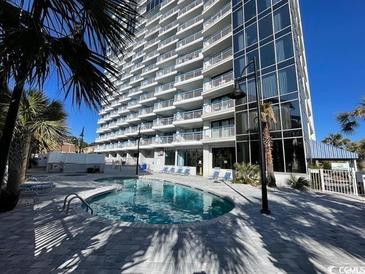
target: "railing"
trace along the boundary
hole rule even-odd
[[[127,105],[127,107],[132,107],[138,104],[140,102],[137,100],[132,100],[134,101],[130,101]]]
[[[125,123],[126,121],[126,119],[120,118],[117,120],[117,125],[120,125]]]
[[[202,70],[203,69],[196,69],[196,70],[181,74],[176,76],[176,82],[180,82],[191,79],[197,77],[201,76]]]
[[[160,136],[155,138],[155,143],[160,144],[169,144],[173,142],[173,137],[172,135],[170,136]]]
[[[160,35],[169,30],[173,28],[177,27],[177,25],[178,25],[176,21],[174,21],[165,26],[160,29],[159,33]]]
[[[147,123],[142,123],[141,126],[141,130],[147,130],[152,128],[153,127],[153,123],[151,122]]]
[[[148,79],[147,79],[143,81],[142,80],[141,87],[147,86],[151,84],[156,83],[156,82],[155,78],[150,78]]]
[[[158,52],[157,51],[153,51],[145,55],[144,60],[144,61],[148,59],[152,58],[158,55]]]
[[[146,21],[146,26],[150,25],[152,23],[160,16],[162,15],[160,14],[162,13],[158,12],[157,13],[153,15],[149,18],[148,19],[147,23]]]
[[[155,95],[161,92],[175,88],[174,87],[174,82],[170,82],[159,86],[155,88]]]
[[[229,58],[232,57],[232,48],[228,48],[218,54],[210,58],[204,62],[204,69],[208,69],[213,66],[224,60]]]
[[[202,114],[202,109],[197,110],[185,112],[181,112],[183,113],[177,112],[179,113],[174,114],[174,121],[178,121],[194,119],[201,118]]]
[[[142,74],[145,73],[146,73],[156,68],[157,67],[155,63],[153,64],[152,64],[142,69]]]
[[[174,100],[172,99],[168,100],[167,100],[159,102],[154,104],[154,108],[155,110],[158,109],[169,107],[173,106],[173,104]]]
[[[153,126],[161,126],[172,125],[173,123],[174,118],[172,117],[168,117],[166,118],[158,118],[153,121]]]
[[[167,5],[171,2],[176,1],[174,0],[166,0],[161,3],[161,8]]]
[[[138,131],[138,127],[136,126],[132,126],[134,127],[130,127],[126,128],[124,133],[127,134],[133,133],[137,133]]]
[[[135,87],[136,88],[131,88],[129,91],[128,95],[131,96],[132,96],[138,93],[139,92],[140,92],[139,88]]]
[[[224,14],[231,11],[231,5],[230,3],[226,5],[221,9],[221,10],[206,21],[205,21],[203,25],[203,29],[207,29],[208,28],[212,25],[214,24],[221,19],[222,16],[224,16]]]
[[[187,132],[185,133],[178,133],[174,134],[174,142],[181,142],[196,141],[200,141],[202,138],[202,132]]]
[[[177,48],[179,48],[185,46],[185,45],[194,41],[197,40],[202,37],[202,35],[201,31],[199,31],[189,36],[182,40],[177,42]]]
[[[179,65],[192,60],[203,56],[202,54],[202,50],[200,49],[185,55],[176,59],[176,65]]]
[[[210,113],[217,112],[229,109],[234,107],[234,100],[232,99],[228,99],[217,103],[209,104],[205,105],[203,108],[204,112],[206,113]]]
[[[161,41],[158,48],[159,48],[159,49],[172,42],[175,40],[176,40],[176,35],[172,35],[174,36],[171,36],[168,38]]]
[[[226,126],[214,128],[214,127],[210,129],[206,129],[204,132],[204,139],[217,139],[230,137],[234,137],[235,135],[235,126],[233,125],[229,125],[231,126]]]
[[[147,46],[146,44],[145,49],[149,47],[155,43],[159,41],[159,37],[157,37],[153,39],[148,41]]]
[[[157,77],[161,77],[170,73],[175,72],[175,66],[172,66],[165,68],[161,70],[157,71],[156,76]]]
[[[358,195],[358,190],[357,186],[356,173],[354,169],[341,171],[336,170],[314,169],[309,169],[309,171],[311,182],[311,188],[321,191],[326,192],[333,192],[343,194]]]
[[[198,16],[193,18],[180,25],[179,24],[178,31],[181,31],[193,25],[203,19],[202,15],[200,15]]]
[[[157,59],[157,62],[161,62],[162,61],[172,57],[175,55],[176,55],[176,54],[175,50],[172,50],[168,52],[163,54],[164,55],[160,55]]]
[[[143,115],[153,113],[154,108],[152,107],[146,107],[148,108],[143,108],[139,110],[139,115]]]
[[[143,80],[143,77],[136,75],[138,76],[135,76],[130,79],[130,83],[137,82]]]
[[[147,32],[145,36],[146,37],[147,37],[151,35],[160,29],[160,27],[158,23],[156,26],[147,31]]]
[[[137,64],[131,67],[131,71],[137,70],[142,68],[144,66],[143,63],[138,63],[140,64]]]
[[[135,113],[131,113],[127,115],[127,120],[131,120],[137,118],[138,118],[138,113],[137,112]]]
[[[204,91],[218,87],[227,83],[233,81],[233,75],[232,71],[229,72],[224,74],[218,77],[212,79],[211,81],[204,83]]]
[[[203,3],[203,0],[195,0],[195,1],[186,6],[179,11],[179,15],[178,15],[179,17],[183,15],[191,10],[196,6],[197,6],[202,3]]]
[[[153,144],[155,140],[154,139],[156,138],[150,137],[152,138],[143,139],[143,137],[141,140],[141,144],[142,146],[149,145]]]
[[[154,92],[147,92],[149,93],[145,93],[141,95],[140,96],[139,101],[146,100],[152,98],[154,96]]]
[[[200,88],[198,89],[182,93],[176,94],[175,97],[175,102],[178,102],[201,96],[202,90],[202,88]]]
[[[179,8],[180,7],[176,6],[175,7],[167,11],[163,14],[163,16],[160,21],[161,22],[168,18],[169,16],[173,14],[179,10]]]
[[[205,2],[204,6],[204,10],[206,10],[210,8],[213,4],[219,1],[220,0],[209,0]]]

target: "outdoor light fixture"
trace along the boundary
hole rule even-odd
[[[233,92],[229,96],[230,98],[235,99],[241,99],[247,96],[247,95],[240,87],[239,83],[244,80],[253,75],[255,80],[256,101],[257,105],[258,119],[259,136],[260,152],[260,172],[261,176],[262,196],[262,206],[261,213],[266,214],[270,214],[270,211],[268,207],[267,185],[266,162],[262,134],[262,127],[260,101],[261,101],[260,97],[259,88],[258,78],[257,63],[255,56],[253,60],[248,63],[246,67],[244,67],[242,71],[240,76],[235,79],[235,86]],[[249,66],[254,66],[254,72],[248,75],[244,76],[243,75]]]

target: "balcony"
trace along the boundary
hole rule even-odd
[[[117,125],[118,127],[128,125],[127,119],[123,117],[124,118],[119,118],[117,121]]]
[[[194,66],[195,62],[203,60],[203,56],[202,51],[203,50],[199,49],[195,51],[180,57],[176,59],[176,69],[177,69],[190,66],[190,69]]]
[[[192,15],[197,14],[197,13],[203,5],[203,0],[196,0],[187,5],[179,11],[178,18],[179,20],[183,18],[186,20],[188,15]]]
[[[128,95],[127,94],[123,94],[123,95],[119,97],[119,100],[118,98],[119,103],[123,103],[128,101],[132,98],[128,97]]]
[[[206,35],[211,35],[217,29],[227,26],[231,18],[230,19],[231,11],[231,5],[229,2],[228,4],[224,6],[221,10],[212,16],[207,20],[204,21],[203,28],[203,34]]]
[[[170,32],[171,32],[177,28],[178,24],[176,21],[174,21],[165,26],[160,28],[159,35],[159,37],[162,37],[166,35],[170,34]]]
[[[159,102],[154,104],[154,113],[163,114],[168,115],[173,113],[176,107],[173,105],[174,101],[173,99],[169,99],[171,100],[167,100]]]
[[[125,135],[128,136],[134,136],[138,135],[138,130],[140,129],[136,126],[133,126],[126,128],[124,132]]]
[[[182,93],[176,94],[174,100],[174,105],[180,107],[178,108],[191,109],[198,108],[203,100],[202,93],[202,88],[201,88]]]
[[[137,141],[135,140],[128,140],[128,141],[123,143],[123,148],[126,150],[136,150],[137,148]]]
[[[144,66],[144,64],[143,63],[139,63],[131,67],[131,73],[137,72],[137,71],[141,70]]]
[[[130,111],[128,109],[126,106],[122,106],[124,107],[120,107],[118,110],[118,113],[119,115],[124,114]]]
[[[169,96],[171,99],[172,94],[176,91],[175,84],[174,82],[170,82],[156,87],[155,90],[155,97],[163,99],[167,98],[168,100]]]
[[[203,41],[203,37],[201,31],[199,31],[177,42],[176,52],[177,50],[179,53],[183,53],[191,50],[192,48],[193,50],[200,49],[201,47],[201,42]]]
[[[174,17],[173,16],[177,14],[180,8],[177,6],[175,6],[175,7],[168,10],[164,13],[162,18],[160,20],[160,25],[169,21],[174,19]]]
[[[144,56],[143,63],[145,64],[152,60],[153,60],[159,56],[159,54],[156,50],[154,51],[153,51],[149,53]]]
[[[205,120],[222,119],[229,118],[233,117],[233,116],[235,109],[235,101],[232,99],[228,99],[220,102],[211,104],[207,104],[203,106],[203,114],[202,118]]]
[[[144,54],[145,56],[145,52],[144,51],[140,51],[136,53],[133,55],[132,63],[133,62],[134,62],[138,59],[142,57]]]
[[[130,110],[135,109],[141,107],[141,103],[140,105],[138,100],[132,100],[134,101],[130,101],[127,105],[127,109]]]
[[[139,110],[139,114],[138,116],[140,119],[145,118],[153,117],[157,115],[152,111],[154,111],[154,107],[152,106],[150,107],[146,107]]]
[[[155,144],[155,138],[153,137],[149,137],[151,138],[141,138],[140,143],[140,145],[142,149],[153,148],[154,142]]]
[[[157,99],[154,95],[154,94],[153,90],[152,92],[144,93],[141,95],[140,94],[139,100],[139,104],[148,104],[156,100]]]
[[[143,90],[151,89],[151,87],[153,91],[154,89],[154,87],[159,83],[155,80],[154,76],[153,78],[145,79],[147,80],[142,81],[140,89]]]
[[[173,117],[169,117],[165,118],[158,118],[153,121],[153,128],[154,130],[165,131],[163,130],[168,131],[174,128],[175,127],[173,123],[174,119]]]
[[[231,46],[232,42],[232,30],[231,26],[228,26],[218,32],[213,34],[206,39],[204,40],[203,47],[203,52],[205,53],[209,53],[216,48],[219,50],[222,48],[225,48]]]
[[[142,92],[140,89],[141,88],[136,87],[135,88],[131,88],[129,91],[128,96],[132,98],[134,97],[138,97]]]
[[[201,140],[205,143],[211,143],[218,142],[216,143],[228,142],[232,142],[232,144],[235,140],[235,127],[234,125],[230,125],[228,126],[220,127],[216,128],[212,128],[204,130],[203,140]]]
[[[163,40],[159,43],[158,50],[160,52],[168,50],[171,50],[174,46],[178,40],[176,36],[177,35],[173,35]]]
[[[174,50],[172,50],[168,52],[161,55],[157,58],[157,62],[156,65],[160,65],[167,62],[175,60],[175,59],[177,56],[176,51]]]
[[[153,123],[151,122],[147,122],[149,123],[142,123],[141,126],[141,133],[145,133],[143,134],[149,133],[153,133],[156,131],[151,127],[153,127]]]
[[[201,144],[202,136],[203,138],[203,133],[201,132],[184,132],[182,133],[178,133],[174,134],[174,143],[183,143],[185,147],[185,145],[194,145]]]
[[[126,120],[129,123],[137,122],[141,120],[138,116],[139,116],[139,113],[137,112],[135,113],[131,113],[127,115]]]
[[[181,36],[179,35],[185,34],[190,35],[198,31],[197,28],[198,27],[203,23],[203,17],[200,15],[191,19],[190,19],[184,23],[179,25],[176,35]]]
[[[167,147],[172,146],[173,140],[173,135],[169,135],[167,136],[156,136],[154,140],[154,143],[155,147]]]
[[[160,8],[160,10],[164,10],[169,6],[176,2],[176,0],[166,0],[162,2]]]
[[[144,49],[145,51],[151,49],[152,47],[157,46],[160,40],[160,39],[161,38],[157,37],[153,39],[148,41],[149,42],[145,45]]]
[[[174,115],[174,125],[189,127],[201,125],[202,123],[202,109],[199,109],[197,110],[185,112],[178,112],[175,114]]]
[[[154,63],[150,65],[146,67],[145,66],[142,70],[142,72],[141,76],[143,76],[143,77],[153,73],[157,71],[158,69],[158,68],[155,63]]]
[[[233,90],[234,84],[233,73],[234,72],[230,71],[217,77],[213,78],[209,81],[204,83],[203,89],[203,93],[202,94],[204,98],[209,98],[218,96],[223,95],[229,93]]]
[[[160,26],[158,23],[156,26],[148,30],[145,35],[145,39],[153,35],[154,34],[155,34],[160,30]]]
[[[211,57],[204,61],[203,70],[203,72],[204,76],[208,76],[217,75],[224,72],[229,70],[233,68],[232,48],[227,48],[221,52]]]
[[[145,27],[147,27],[153,24],[154,23],[158,24],[158,20],[160,19],[161,15],[161,13],[159,12],[155,13],[154,15],[150,16],[146,22]]]
[[[135,85],[144,79],[144,78],[138,75],[133,77],[130,79],[130,80],[129,84],[131,85]]]
[[[212,15],[212,14],[216,13],[216,11],[221,9],[226,3],[226,1],[214,0],[209,0],[205,2],[203,10],[203,14],[206,16]]]
[[[203,78],[202,72],[201,68],[195,70],[180,74],[176,76],[175,81],[175,86],[181,89],[186,91],[194,89],[200,86],[201,86]]]
[[[159,81],[163,79],[174,77],[176,75],[177,71],[175,70],[175,66],[173,65],[160,70],[156,73],[156,80]],[[171,82],[171,79],[170,80]]]

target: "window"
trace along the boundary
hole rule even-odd
[[[203,153],[202,149],[195,149],[197,150],[192,149],[190,150],[179,150],[178,153],[178,160],[177,165],[180,166],[185,166],[194,167],[198,166],[199,163],[202,163],[203,159]]]
[[[276,105],[272,105],[272,107],[275,119],[276,119],[276,123],[271,123],[270,128],[270,130],[274,131],[276,130],[280,130],[281,126],[280,121],[280,115],[279,106],[278,104]]]
[[[250,0],[252,1],[247,2],[244,7],[245,13],[244,11],[245,17],[245,21],[247,21],[256,16],[256,1],[254,0]]]
[[[260,48],[261,62],[261,67],[264,68],[272,65],[275,64],[275,54],[274,43],[272,42]]]
[[[248,102],[255,102],[256,100],[256,83],[254,79],[251,79],[247,81],[247,86],[245,90]]]
[[[274,26],[275,32],[277,32],[285,28],[290,25],[290,18],[289,9],[288,5],[286,5],[281,8],[275,11],[274,14]]]
[[[250,146],[251,164],[253,164],[258,165],[260,162],[260,155],[259,142],[257,141],[252,141],[250,142]]]
[[[260,65],[259,60],[258,50],[254,50],[247,53],[246,58],[247,58],[246,63],[247,64],[255,59],[256,59],[257,65],[257,69],[260,69]],[[247,73],[251,73],[254,72],[254,67],[255,66],[251,65],[247,68]]]
[[[212,148],[213,162],[213,168],[218,167],[225,169],[234,169],[233,164],[234,166],[236,156],[235,155],[235,148],[233,147],[229,147],[227,148]]]
[[[175,165],[175,151],[173,150],[166,150],[165,153],[165,165]]]
[[[279,172],[284,172],[284,164],[283,151],[282,140],[273,140],[272,150],[273,162],[274,167],[274,171]]]
[[[235,53],[240,51],[244,49],[244,34],[243,30],[234,35],[234,51]]]
[[[237,127],[236,125],[237,134],[247,134],[248,132],[248,113],[245,111],[236,114],[236,119]]]
[[[258,11],[259,13],[265,10],[270,7],[271,3],[271,0],[257,0],[257,5]]]
[[[301,119],[300,112],[299,103],[297,100],[295,101],[288,102],[281,104],[281,108],[282,120],[283,129],[292,129],[301,128]]]
[[[233,28],[235,29],[237,27],[242,25],[243,23],[243,9],[241,8],[239,8],[233,12]]]
[[[240,77],[242,73],[245,66],[245,60],[244,56],[240,56],[242,57],[235,58],[234,63],[234,70],[235,78]]]
[[[276,46],[277,58],[278,62],[283,61],[292,57],[293,57],[293,52],[292,35],[290,34],[276,40]]]
[[[273,97],[278,95],[277,84],[277,79],[276,74],[274,71],[273,73],[267,74],[262,76],[262,90],[263,96],[264,98],[268,98]]]
[[[286,167],[286,172],[306,173],[305,172],[305,161],[304,150],[303,139],[299,138],[294,138],[296,139],[285,139],[284,142],[285,151]]]
[[[272,22],[272,18],[271,14],[270,14],[259,21],[259,34],[260,40],[261,40],[271,35],[272,35],[273,31]]]
[[[249,111],[249,130],[251,133],[259,131],[258,130],[258,116],[257,109],[254,109]]]
[[[279,89],[281,94],[286,94],[292,92],[297,91],[297,81],[295,67],[294,65],[289,67],[288,67],[279,71]]]
[[[258,39],[257,38],[257,25],[256,23],[246,28],[246,46],[248,47],[256,43],[257,43]]]
[[[247,142],[240,142],[238,143],[237,144],[237,162],[240,163],[248,163],[250,162],[249,151],[249,143]]]

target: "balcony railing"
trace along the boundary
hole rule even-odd
[[[163,77],[165,75],[169,74],[173,72],[175,72],[175,66],[170,66],[161,70],[157,71],[156,76],[157,77]]]
[[[151,122],[147,123],[142,123],[141,126],[141,130],[145,130],[152,129],[153,125],[153,123]]]
[[[156,38],[149,40],[145,47],[145,49],[149,47],[159,41],[159,37],[156,37]]]
[[[149,93],[145,93],[140,96],[139,101],[146,100],[152,98],[154,96],[154,92],[147,92]]]
[[[185,8],[180,9],[179,14],[178,16],[180,17],[187,13],[195,7],[204,2],[202,1],[204,0],[195,0],[195,1],[191,3],[184,7]]]
[[[177,42],[177,48],[179,48],[185,46],[185,45],[197,40],[202,37],[202,35],[201,31],[199,31],[195,33],[194,34],[189,36],[182,40]]]
[[[208,104],[203,107],[204,113],[212,113],[221,111],[233,108],[235,104],[233,99],[228,99],[217,103],[209,104]]]
[[[174,56],[175,54],[176,56],[176,54],[175,50],[172,50],[168,52],[163,54],[164,55],[160,55],[157,60],[157,62],[160,62],[170,58]]]
[[[224,60],[229,58],[232,57],[232,48],[227,48],[227,49],[208,59],[204,62],[204,68],[205,70],[208,69],[213,66]]]
[[[156,83],[156,82],[155,78],[150,78],[148,79],[147,79],[143,81],[142,80],[141,87],[144,87],[150,85],[154,83]]]
[[[181,74],[176,76],[176,82],[180,82],[184,81],[197,77],[201,76],[202,73],[202,69],[198,68],[200,69],[196,69],[196,70]]]
[[[155,88],[155,95],[161,92],[163,92],[167,90],[174,89],[174,82],[170,82],[159,86]]]
[[[154,108],[152,107],[146,107],[148,108],[143,108],[139,110],[139,115],[143,115],[153,113]]]
[[[136,76],[135,76],[130,79],[130,83],[133,83],[143,80],[143,77],[142,77],[138,75]]]
[[[168,38],[161,41],[158,48],[160,49],[161,48],[177,39],[176,36],[177,35],[173,35]]]
[[[144,61],[155,57],[159,54],[158,53],[157,51],[153,51],[149,53],[144,56]]]
[[[160,25],[158,23],[156,26],[147,31],[146,36],[145,34],[145,38],[151,35],[156,32],[160,29]]]
[[[231,4],[229,3],[226,5],[217,13],[204,22],[203,28],[206,29],[210,27],[210,26],[214,24],[222,18],[227,12],[231,11]]]
[[[214,128],[206,129],[204,132],[204,139],[217,139],[230,137],[234,137],[235,135],[235,126],[233,125],[229,125],[231,126],[226,126]]]
[[[198,16],[193,18],[180,25],[179,24],[178,31],[181,31],[193,25],[203,19],[202,15],[200,15]]]
[[[176,0],[166,0],[161,3],[161,8],[162,8],[172,2]]]
[[[204,10],[206,10],[210,8],[213,4],[219,1],[220,0],[209,0],[205,2],[204,6]]]
[[[169,107],[173,106],[173,104],[174,100],[172,99],[168,100],[167,100],[159,102],[154,104],[154,108],[155,110]]]
[[[132,107],[138,104],[138,100],[132,100],[134,101],[130,101],[127,105],[127,107]]]
[[[161,28],[159,33],[160,35],[176,27],[177,27],[178,23],[175,21],[172,22],[165,26]]]
[[[179,112],[175,114],[174,115],[174,121],[190,120],[193,119],[201,118],[202,114],[202,109],[197,110],[185,112]]]
[[[229,72],[224,74],[211,80],[211,81],[204,83],[204,91],[215,88],[230,82],[233,81],[233,75],[232,71]]]
[[[160,136],[155,138],[155,143],[160,144],[169,144],[173,142],[173,135],[169,135],[171,136]]]
[[[131,113],[127,115],[127,120],[132,120],[138,118],[138,113]]]
[[[184,142],[199,141],[201,140],[203,135],[202,132],[186,132],[184,133],[178,133],[174,134],[174,142]]]
[[[128,110],[126,106],[122,106],[124,107],[120,107],[118,110],[118,112],[119,114],[123,112]]]
[[[142,74],[146,73],[150,71],[151,71],[157,67],[155,63],[153,64],[152,64],[142,69]]]
[[[161,22],[168,18],[171,15],[175,13],[180,9],[178,8],[180,7],[176,6],[175,7],[166,11],[163,15],[163,16],[160,21]]]
[[[178,102],[186,100],[197,97],[201,96],[202,90],[202,88],[200,88],[198,89],[182,93],[175,95],[175,102]]]
[[[176,65],[180,65],[182,64],[198,58],[203,57],[201,48],[199,50],[192,52],[176,59]]]
[[[131,71],[134,71],[140,69],[144,66],[143,63],[138,63],[140,64],[137,64],[131,67]]]
[[[172,117],[168,117],[166,118],[158,118],[153,121],[153,126],[163,126],[172,125],[173,123],[174,118]]]
[[[138,127],[136,126],[132,126],[134,127],[130,127],[126,128],[124,132],[125,134],[138,133]]]
[[[141,141],[141,145],[144,146],[153,144],[155,140],[156,139],[152,137],[150,138],[142,138]]]

